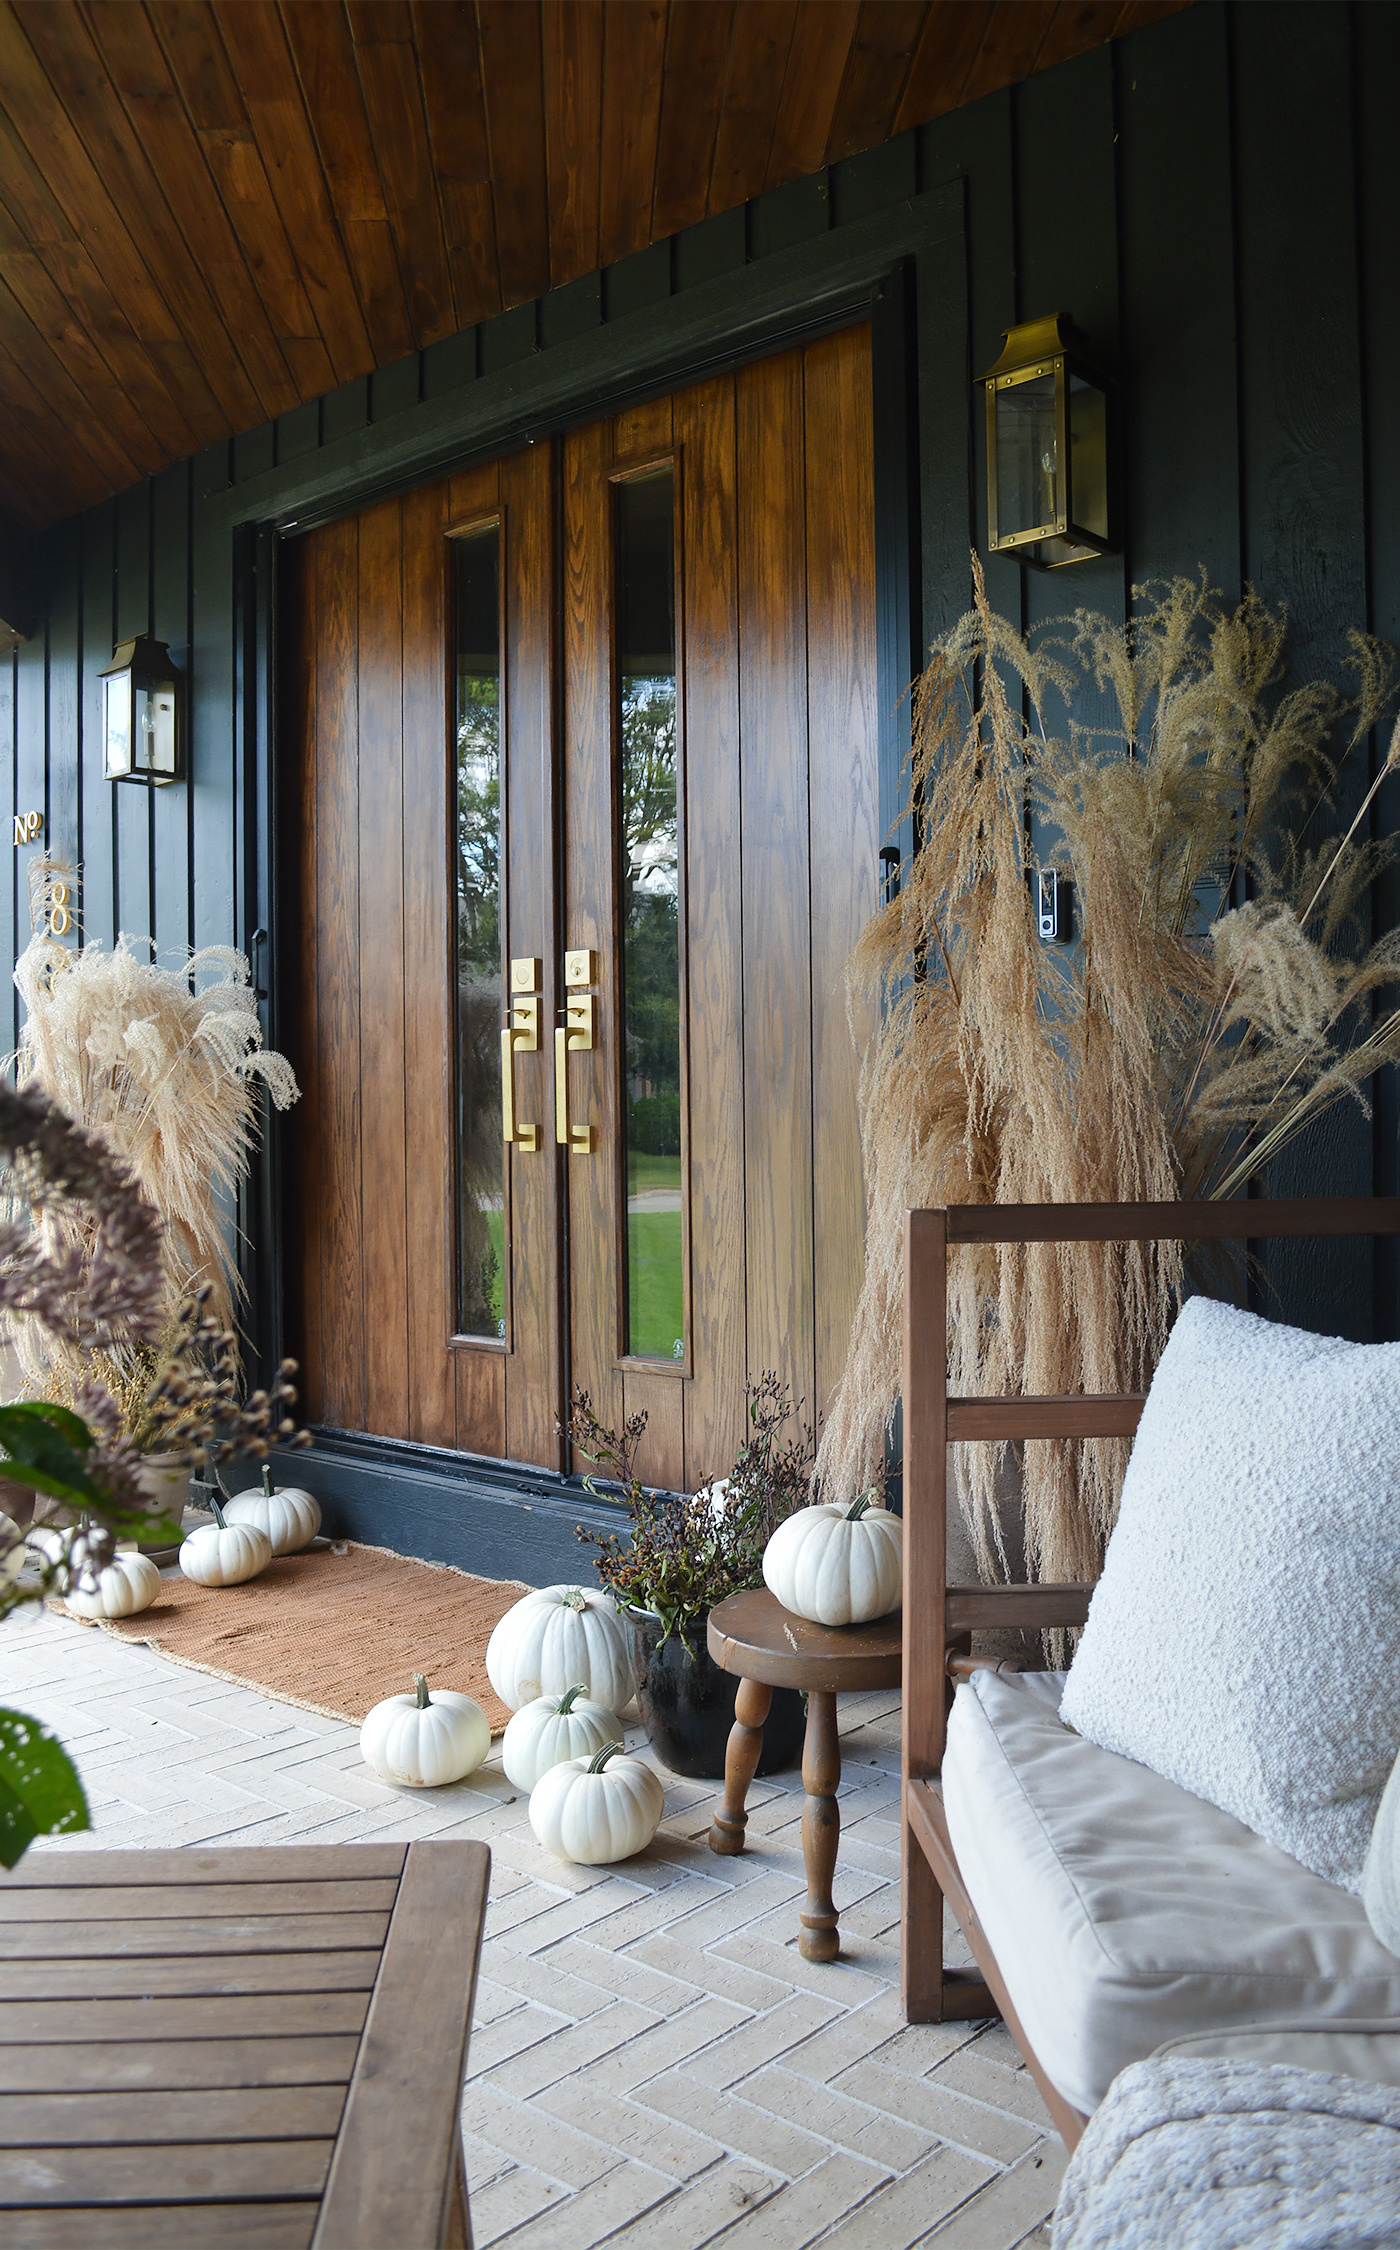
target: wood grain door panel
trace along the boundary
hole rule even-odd
[[[744,1379],[774,1366],[812,1410],[826,1403],[844,1360],[863,1244],[856,1076],[841,969],[876,900],[877,849],[873,490],[869,329],[857,326],[312,532],[286,549],[282,715],[302,960],[293,1046],[305,1094],[293,1118],[290,1319],[313,1421],[554,1468],[566,1466],[556,1428],[572,1378],[608,1416],[649,1415],[643,1474],[677,1488],[724,1472],[744,1434]],[[674,1363],[625,1356],[626,1231],[614,579],[616,482],[666,461],[674,470],[680,818],[686,1360]],[[541,1126],[538,1151],[510,1150],[505,1171],[505,1338],[455,1337],[452,535],[488,522],[499,524],[502,586],[503,952],[543,963],[540,1052],[516,1058],[519,1111]],[[598,954],[597,1047],[568,1061],[571,1111],[594,1126],[594,1152],[568,1155],[555,1142],[553,1048],[566,946]]]

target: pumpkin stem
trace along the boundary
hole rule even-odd
[[[216,1494],[211,1496],[211,1503],[216,1524],[222,1530],[228,1527],[219,1498]]]
[[[566,1590],[561,1597],[561,1605],[580,1612],[586,1609],[587,1605],[586,1595],[582,1589],[575,1587]]]
[[[416,1694],[417,1708],[424,1709],[430,1707],[430,1698],[425,1676],[420,1673],[413,1676],[413,1682]]]
[[[587,1768],[589,1774],[601,1773],[609,1760],[615,1755],[623,1753],[625,1746],[622,1741],[612,1741],[602,1746],[591,1759]]]
[[[844,1520],[853,1521],[859,1520],[870,1506],[875,1502],[876,1488],[872,1486],[860,1493],[845,1512]]]
[[[566,1715],[571,1712],[576,1698],[587,1693],[587,1683],[581,1682],[567,1688],[557,1707],[557,1715]]]
[[[274,1496],[274,1488],[272,1482],[272,1472],[270,1463],[264,1463],[262,1469],[263,1495],[270,1498]]]

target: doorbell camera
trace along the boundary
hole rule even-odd
[[[1037,879],[1037,909],[1038,933],[1043,942],[1067,942],[1071,935],[1071,885],[1069,879],[1054,868],[1040,868]]]

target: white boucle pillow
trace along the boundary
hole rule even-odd
[[[1061,1702],[1061,1718],[1092,1742],[1133,1759],[1229,1813],[1318,1874],[1357,1892],[1381,1793],[1400,1746],[1400,1345],[1360,1346],[1299,1331],[1199,1297],[1184,1306],[1152,1383],[1131,1454],[1118,1519]]]

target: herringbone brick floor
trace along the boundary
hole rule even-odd
[[[425,1796],[382,1786],[360,1762],[356,1730],[174,1665],[160,1655],[50,1614],[22,1613],[0,1629],[0,1699],[47,1721],[74,1755],[89,1795],[95,1833],[71,1840],[77,1848],[471,1835],[493,1848],[491,1900],[462,2122],[477,2250],[622,2250],[803,2250],[818,2243],[848,2250],[1000,2250],[1045,2242],[1063,2158],[1036,2092],[1001,2026],[906,2027],[898,2010],[898,1706],[891,1695],[842,1702],[841,1961],[823,1967],[802,1962],[795,1942],[801,1893],[800,1778],[794,1773],[755,1785],[745,1854],[717,1859],[705,1845],[714,1790],[667,1775],[667,1817],[652,1849],[617,1869],[586,1870],[548,1859],[534,1842],[523,1799],[502,1775],[498,1746],[472,1781]]]

